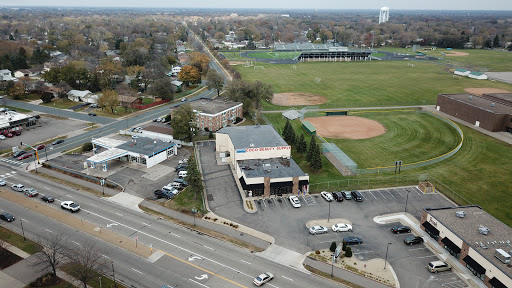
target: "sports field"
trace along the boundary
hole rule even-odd
[[[512,91],[512,85],[497,82],[477,80],[464,77],[458,80],[441,65],[419,62],[414,62],[415,67],[407,66],[408,62],[388,61],[369,61],[367,62],[333,62],[301,63],[294,65],[281,65],[258,63],[258,65],[264,66],[264,70],[259,70],[238,66],[237,70],[242,74],[243,79],[251,81],[259,80],[273,85],[275,93],[298,92],[308,93],[326,97],[329,101],[319,106],[324,108],[345,107],[382,107],[400,105],[416,105],[435,104],[438,93],[463,93],[465,88],[477,87],[488,88],[498,88]],[[274,110],[283,108],[269,103],[264,103],[264,110]]]
[[[272,59],[292,59],[300,55],[302,53],[300,52],[277,52],[270,51],[266,52],[251,52],[247,55],[255,58]]]

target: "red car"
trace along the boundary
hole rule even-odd
[[[9,133],[5,134],[6,137],[11,138],[14,136],[12,133]]]
[[[45,146],[46,145],[42,144],[35,147],[36,150],[41,150],[45,148]]]
[[[12,134],[16,136],[20,136],[21,134],[21,130],[15,130],[17,131],[13,131]]]
[[[32,153],[25,153],[27,154],[23,154],[23,155],[18,157],[18,160],[22,160],[26,159],[30,157],[32,157]]]

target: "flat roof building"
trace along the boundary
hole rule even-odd
[[[507,253],[511,253],[512,249],[512,229],[476,205],[471,206],[436,208],[427,208],[423,210],[420,225],[421,229],[423,230],[438,242],[440,246],[445,248],[454,258],[453,260],[458,261],[484,282],[485,286],[498,288],[507,287],[512,287],[512,266],[503,262],[496,257],[497,249],[501,249]]]
[[[188,102],[196,114],[195,124],[198,129],[215,132],[220,129],[236,122],[236,117],[243,118],[243,103],[232,101],[225,99],[213,99],[201,98],[196,100]]]

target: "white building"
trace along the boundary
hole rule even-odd
[[[75,102],[84,102],[93,104],[97,104],[99,96],[95,94],[88,90],[83,91],[77,90],[70,90],[68,93],[68,99]]]
[[[19,113],[12,111],[8,111],[6,112],[0,113],[0,131],[5,131],[10,132],[20,130],[24,128],[36,125],[39,118],[39,116],[32,116],[25,114]]]
[[[4,70],[0,70],[0,81],[11,81],[15,79],[11,74],[11,71],[7,69],[2,69]]]
[[[389,21],[389,8],[387,7],[383,7],[380,9],[379,20],[379,24],[384,23]]]
[[[271,125],[259,125],[255,126],[251,126],[229,127],[223,128],[216,133],[216,150],[224,161],[232,164],[236,172],[235,178],[239,181],[242,188],[247,191],[247,196],[263,196],[268,197],[272,195],[306,193],[309,189],[309,175],[303,172],[296,162],[291,157],[291,146],[286,143]]]
[[[488,79],[488,76],[486,74],[478,72],[473,72],[473,71],[468,74],[469,79],[470,78],[480,80],[484,80]]]

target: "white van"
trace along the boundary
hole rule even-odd
[[[508,253],[501,249],[496,249],[495,252],[495,257],[499,259],[502,262],[506,264],[510,263],[511,256]]]
[[[181,189],[183,187],[181,183],[177,182],[171,182],[173,183],[168,183],[170,184],[166,185],[177,189]]]
[[[187,177],[188,174],[187,171],[179,171],[178,176],[179,178],[183,178]]]

